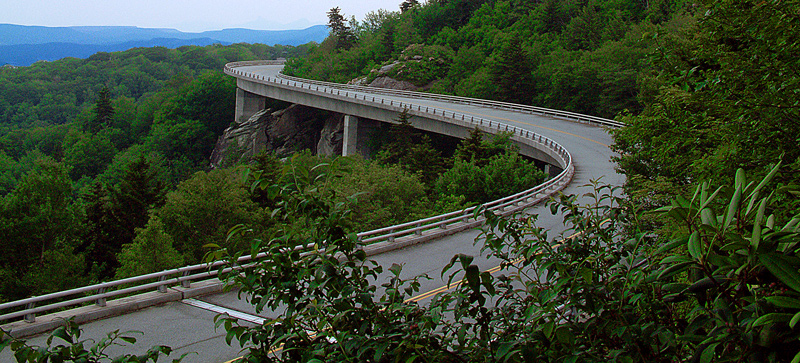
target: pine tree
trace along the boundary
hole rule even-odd
[[[494,70],[494,80],[498,87],[499,97],[501,101],[523,104],[529,103],[531,99],[530,91],[533,85],[532,70],[528,57],[522,46],[520,39],[515,33],[506,45],[502,48],[497,65]]]
[[[133,240],[135,228],[144,228],[149,217],[149,210],[155,207],[160,207],[164,202],[163,185],[156,177],[155,171],[151,170],[149,162],[145,159],[144,155],[140,155],[139,159],[128,166],[124,177],[116,188],[111,193],[111,201],[113,205],[112,216],[120,228],[122,244],[129,243]]]
[[[108,270],[111,268],[106,261],[115,261],[114,253],[107,247],[113,244],[113,235],[116,231],[110,217],[110,201],[108,188],[100,182],[93,183],[87,193],[82,196],[85,206],[85,225],[81,243],[76,250],[76,252],[84,253],[86,262],[85,273],[88,274],[93,270],[104,277],[108,276]]]
[[[124,177],[115,188],[108,188],[99,184],[94,185],[84,197],[86,202],[87,228],[83,243],[79,246],[78,251],[85,252],[87,259],[87,271],[93,271],[99,279],[112,278],[119,266],[118,255],[124,245],[131,243],[135,239],[135,228],[143,228],[147,223],[150,209],[164,205],[163,185],[157,178],[143,154],[140,157],[126,168]]]
[[[331,30],[331,35],[336,39],[336,49],[342,49],[346,50],[351,48],[355,43],[356,37],[351,28],[346,24],[344,15],[340,13],[340,7],[333,7],[327,14],[329,19],[329,23],[328,25]]]
[[[114,109],[111,103],[111,99],[110,90],[104,86],[100,91],[93,111],[94,113],[94,117],[88,120],[84,127],[84,131],[95,134],[104,128],[110,126],[113,121]]]

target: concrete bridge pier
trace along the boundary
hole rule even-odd
[[[342,156],[349,156],[353,155],[357,153],[358,129],[358,118],[354,116],[348,115],[344,115],[344,122]]]
[[[237,87],[235,116],[234,121],[237,123],[241,123],[247,121],[252,116],[266,107],[266,97],[248,92]]]
[[[342,156],[350,156],[358,154],[368,159],[373,153],[373,149],[371,140],[374,140],[375,134],[381,129],[378,121],[358,117],[350,115],[345,115],[344,120],[344,130],[343,139]]]

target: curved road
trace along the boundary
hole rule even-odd
[[[238,346],[229,347],[224,341],[225,333],[222,329],[215,331],[212,318],[217,314],[207,309],[225,308],[244,313],[246,318],[258,324],[258,318],[250,305],[238,298],[236,292],[201,297],[194,301],[175,302],[142,310],[128,314],[85,324],[83,338],[96,339],[115,329],[144,331],[135,347],[126,349],[114,348],[110,351],[143,353],[151,345],[167,345],[176,350],[172,357],[188,352],[196,352],[186,357],[185,362],[198,362],[221,363],[240,356]],[[572,154],[575,170],[573,181],[563,192],[569,194],[585,193],[588,189],[582,186],[598,178],[604,184],[621,185],[625,178],[615,172],[614,164],[609,160],[613,152],[608,148],[613,140],[605,129],[591,125],[528,114],[482,107],[450,103],[436,100],[380,95],[383,99],[391,99],[414,105],[430,106],[480,117],[533,131],[548,137],[562,145]],[[484,270],[497,266],[498,262],[480,255],[480,247],[473,244],[478,231],[470,230],[433,241],[371,257],[386,268],[396,262],[404,265],[403,277],[427,274],[434,279],[421,281],[421,293],[437,289],[445,284],[439,277],[441,269],[455,253],[463,253],[476,256],[475,262]],[[559,233],[564,229],[560,216],[553,216],[540,205],[527,211],[539,215],[538,225]],[[251,74],[272,77],[276,77],[282,66],[244,66],[237,69]],[[0,362],[13,361],[9,352],[0,352]],[[44,336],[29,339],[30,344],[44,344]],[[268,317],[269,313],[263,313],[261,317]]]

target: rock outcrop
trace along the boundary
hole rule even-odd
[[[369,75],[352,80],[347,84],[413,91],[424,91],[430,89],[435,82],[446,74],[453,57],[452,50],[436,46],[427,46],[423,44],[412,44],[402,51],[398,59],[390,63],[371,70]],[[421,73],[424,77],[420,78]]]
[[[268,109],[260,111],[244,122],[236,124],[228,128],[219,138],[211,157],[211,168],[225,167],[247,160],[251,157],[265,151],[274,153],[280,156],[287,156],[295,152],[307,149],[317,154],[326,156],[341,155],[343,135],[343,115],[320,110],[300,105],[293,105],[285,109],[276,111]]]

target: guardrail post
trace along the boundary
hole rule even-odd
[[[25,322],[29,323],[33,323],[36,321],[35,317],[35,313],[28,313],[30,314],[25,314],[24,319]],[[35,303],[31,302],[33,303],[30,303],[26,304],[26,310],[35,308]]]
[[[163,284],[158,286],[158,292],[165,293],[167,292],[167,288],[165,284]],[[166,276],[161,276],[158,281],[160,282],[164,282],[166,280]]]
[[[415,231],[415,235],[422,235],[422,230],[418,229]],[[416,226],[416,228],[420,228],[421,227],[421,223],[417,223]]]
[[[95,301],[95,305],[101,307],[105,307],[106,305],[106,298],[102,297],[100,298],[99,298]],[[97,290],[97,294],[100,295],[106,292],[107,288],[104,287]]]
[[[389,231],[390,235],[387,239],[388,242],[393,243],[395,240],[395,236],[393,235],[395,231],[396,230],[392,229]]]
[[[184,288],[190,288],[191,286],[191,281],[187,279],[182,279],[181,282],[181,286]],[[182,277],[184,277],[188,276],[190,272],[189,271],[185,271],[182,273]]]

